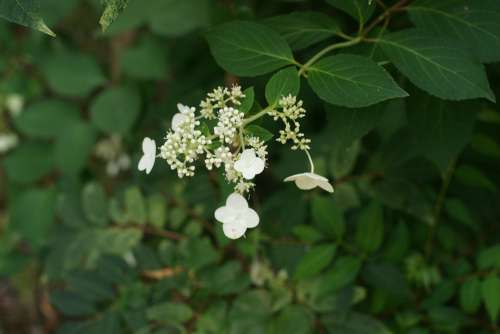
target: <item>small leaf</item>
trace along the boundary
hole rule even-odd
[[[338,207],[331,199],[317,196],[313,198],[312,205],[312,214],[315,225],[319,227],[322,231],[330,236],[334,237],[336,241],[342,240],[345,230],[345,223],[342,211]]]
[[[146,220],[146,205],[145,200],[142,193],[139,188],[135,187],[131,187],[126,190],[124,196],[125,207],[127,212],[127,217],[130,222],[138,224],[145,224]]]
[[[485,70],[481,64],[474,61],[467,50],[460,47],[460,44],[444,39],[440,39],[416,29],[407,29],[381,36],[377,41],[396,67],[418,87],[439,98],[451,100],[462,100],[483,97],[493,102],[495,101],[495,97],[489,86]]]
[[[146,311],[146,315],[149,320],[153,320],[158,321],[164,323],[170,323],[179,325],[189,320],[193,316],[193,312],[189,306],[185,304],[179,303],[166,302],[161,304],[160,304],[149,307]]]
[[[264,128],[254,124],[252,124],[245,127],[245,132],[250,135],[253,136],[257,137],[263,141],[265,142],[269,140],[274,136],[271,132]]]
[[[481,292],[483,300],[492,323],[496,324],[497,322],[500,311],[500,279],[494,273],[485,279],[481,284]]]
[[[500,244],[489,247],[485,249],[480,252],[477,258],[477,265],[480,270],[491,269],[500,269]]]
[[[116,87],[107,90],[100,94],[93,102],[91,108],[91,114],[92,122],[100,129],[105,132],[112,134],[123,134],[129,131],[133,125],[139,113],[141,104],[139,93],[132,89],[124,87]]]
[[[37,1],[31,0],[11,0],[7,1],[0,1],[0,16],[9,21],[29,27],[40,31],[53,37],[57,35],[46,25],[44,21],[39,14],[39,7]]]
[[[2,162],[5,168],[8,180],[18,183],[33,183],[49,173],[54,168],[54,163],[52,147],[46,144],[27,141],[20,145],[5,158]]]
[[[336,250],[336,246],[330,245],[325,244],[316,246],[307,253],[303,257],[300,261],[295,271],[294,278],[298,280],[301,280],[312,277],[320,272],[329,265],[333,258],[335,254]]]
[[[357,20],[358,22],[363,23],[367,22],[373,14],[375,8],[375,4],[371,1],[365,0],[352,0],[348,1],[342,0],[326,0],[330,5],[343,11],[348,14],[353,18]]]
[[[115,21],[119,14],[126,8],[128,4],[128,0],[103,0],[105,6],[104,11],[101,16],[99,22],[101,26],[103,31],[105,31],[111,23]]]
[[[286,40],[289,43],[293,50],[301,50],[334,36],[338,33],[339,29],[337,22],[331,17],[319,12],[300,11],[284,15],[275,16],[265,20],[264,23],[280,33]]]
[[[312,313],[304,306],[300,305],[290,305],[284,309],[276,319],[272,325],[272,329],[271,333],[279,334],[280,333],[309,334],[312,331],[314,318]]]
[[[294,59],[290,48],[284,39],[275,31],[263,25],[251,22],[243,21],[234,21],[219,26],[213,29],[208,33],[207,37],[211,51],[217,62],[224,69],[236,75],[245,76],[255,76],[267,73],[278,69],[287,65],[296,63]]]
[[[300,90],[300,78],[297,71],[295,67],[289,67],[284,69],[283,69],[273,75],[266,85],[265,92],[266,99],[269,105],[276,105],[281,98],[288,95],[297,96]]]
[[[460,289],[460,304],[463,310],[467,313],[471,314],[475,313],[479,309],[481,302],[481,286],[480,281],[476,278],[471,278],[463,283]]]
[[[73,175],[78,173],[86,166],[88,158],[92,151],[96,138],[96,132],[89,124],[79,121],[66,126],[60,130],[61,132],[56,141],[54,151],[55,161],[59,170],[66,174]]]
[[[394,98],[408,96],[408,94],[397,85],[389,74],[381,67],[368,58],[355,55],[340,54],[335,56],[325,57],[313,65],[308,70],[308,81],[312,88],[319,97],[325,101],[332,104],[354,108],[372,105],[382,101]]]
[[[373,253],[379,248],[383,240],[384,233],[383,214],[382,208],[377,202],[372,202],[368,207],[364,208],[361,212],[357,222],[355,240],[356,238],[356,243],[360,250],[366,253]]]
[[[88,183],[84,188],[82,192],[82,203],[84,212],[87,218],[93,223],[97,225],[105,225],[108,220],[108,204],[107,197],[103,188],[100,184],[96,183]]]
[[[148,212],[149,222],[153,225],[160,228],[164,226],[166,222],[167,218],[167,211],[166,213],[167,204],[166,200],[161,194],[156,194],[149,197],[147,201],[148,207]]]
[[[338,291],[354,281],[358,275],[362,266],[362,261],[360,258],[349,256],[344,256],[338,258],[334,263],[333,268],[324,275],[320,277],[320,289],[323,294],[327,294]]]
[[[239,111],[244,113],[246,114],[251,111],[255,101],[255,94],[254,89],[253,87],[249,87],[242,92],[245,96],[242,100],[240,105],[238,109],[239,109]]]

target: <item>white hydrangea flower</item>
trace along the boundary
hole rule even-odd
[[[298,188],[302,190],[310,190],[314,188],[319,187],[328,192],[333,193],[335,188],[330,184],[328,179],[320,175],[310,172],[306,173],[297,174],[290,176],[284,179],[285,183],[286,182],[294,181]]]
[[[24,98],[22,95],[18,94],[11,94],[7,96],[5,101],[5,105],[12,117],[16,117],[17,116],[21,113],[24,106]]]
[[[179,113],[174,114],[174,115],[171,122],[171,126],[174,131],[178,130],[180,125],[190,118],[188,116],[189,112],[193,111],[194,113],[194,108],[191,108],[180,103],[178,103],[177,106]]]
[[[218,122],[214,130],[214,135],[218,136],[222,142],[227,143],[232,143],[237,131],[243,124],[244,114],[237,109],[230,107],[226,107],[219,110],[218,115]]]
[[[262,173],[264,169],[265,165],[264,160],[256,156],[254,149],[245,149],[242,153],[239,158],[234,165],[234,169],[242,174],[245,179],[250,180],[254,178],[258,174]]]
[[[155,162],[156,154],[156,145],[155,141],[147,137],[145,137],[142,144],[143,154],[142,158],[140,160],[138,166],[138,170],[141,171],[145,170],[147,175],[148,174],[149,174],[153,167]]]
[[[215,217],[219,222],[223,223],[223,231],[226,236],[231,239],[237,239],[244,235],[247,229],[256,227],[259,223],[259,217],[255,210],[249,208],[246,199],[241,195],[237,193],[233,193],[226,199],[226,205],[217,209],[215,212]]]

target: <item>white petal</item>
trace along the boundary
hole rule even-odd
[[[254,149],[245,149],[242,153],[240,157],[240,160],[245,160],[243,161],[249,160],[253,160],[255,157],[255,153]]]
[[[250,180],[254,178],[256,173],[254,172],[253,168],[247,168],[249,169],[245,169],[241,171],[240,171],[245,179]]]
[[[244,224],[237,222],[233,222],[235,223],[229,223],[223,224],[223,231],[226,237],[230,238],[231,239],[237,239],[244,235],[246,230],[246,226]]]
[[[253,164],[252,163],[253,170],[256,175],[262,173],[265,167],[265,163],[263,159],[259,158],[255,158]]]
[[[244,161],[241,158],[235,162],[234,165],[234,169],[239,172],[242,173],[246,168]]]
[[[245,222],[247,228],[252,228],[256,227],[259,223],[259,217],[256,211],[250,208],[244,212],[243,218]]]
[[[156,153],[156,145],[155,141],[147,137],[146,136],[143,140],[142,144],[142,148],[144,155],[155,155]]]
[[[189,106],[184,105],[180,103],[178,103],[177,106],[179,112],[181,113],[185,113],[189,111],[190,110]]]
[[[180,124],[184,122],[187,118],[188,117],[184,114],[180,113],[176,113],[173,117],[172,120],[172,124],[171,126],[174,131],[176,131]]]
[[[332,185],[327,181],[319,181],[321,182],[317,182],[317,185],[324,190],[328,192],[333,193],[334,191],[334,189]]]
[[[224,206],[217,209],[214,214],[215,218],[220,222],[224,223],[228,221],[231,216],[233,216],[231,212],[232,210],[226,206]]]
[[[248,204],[245,198],[241,195],[237,193],[231,193],[233,194],[229,195],[226,201],[226,206],[230,207],[232,209],[238,210],[242,210],[248,208]]]
[[[155,157],[153,156],[148,156],[144,155],[140,160],[138,166],[138,170],[141,171],[145,170],[147,175],[148,174],[149,174],[153,167],[155,162]]]
[[[314,179],[307,176],[302,176],[295,179],[295,183],[299,189],[304,190],[309,190],[314,188],[318,185],[317,184]]]

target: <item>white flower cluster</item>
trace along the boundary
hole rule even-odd
[[[172,118],[171,130],[168,131],[158,156],[156,156],[156,144],[151,138],[145,138],[143,142],[143,156],[139,162],[138,168],[149,173],[154,165],[156,157],[166,160],[171,169],[177,171],[179,178],[195,176],[195,163],[201,159],[208,170],[223,168],[225,179],[234,185],[234,192],[227,198],[226,205],[215,211],[215,218],[223,224],[223,230],[226,236],[233,239],[243,236],[248,228],[252,228],[258,225],[259,217],[253,209],[249,208],[246,200],[243,196],[255,187],[253,179],[264,171],[268,157],[267,146],[264,141],[245,128],[248,124],[262,116],[269,115],[275,120],[281,120],[286,128],[280,131],[279,142],[284,143],[289,141],[293,143],[292,149],[299,149],[305,151],[311,165],[311,172],[288,177],[285,181],[294,181],[300,189],[311,189],[317,186],[333,193],[333,188],[325,178],[314,173],[314,166],[308,151],[310,142],[300,130],[299,119],[306,117],[303,102],[291,95],[282,97],[276,107],[269,111],[265,110],[249,117],[239,110],[244,95],[239,85],[231,88],[217,87],[200,104],[199,115],[196,108],[178,104],[178,112]]]
[[[116,135],[111,136],[111,137],[100,140],[96,145],[95,151],[95,155],[106,162],[106,172],[109,176],[113,177],[117,176],[120,172],[128,170],[130,167],[131,162],[129,156],[124,150],[121,137]]]
[[[309,150],[311,140],[305,137],[304,133],[300,132],[300,126],[299,119],[305,117],[306,113],[305,109],[303,107],[303,101],[301,100],[297,101],[297,97],[290,95],[284,96],[279,100],[278,107],[270,111],[269,114],[275,120],[281,120],[286,128],[279,131],[280,137],[276,140],[285,145],[289,140],[293,142],[292,150]]]

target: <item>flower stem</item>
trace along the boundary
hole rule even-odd
[[[244,119],[242,126],[243,127],[252,122],[262,117],[266,114],[271,110],[272,110],[274,106],[269,106],[267,107],[256,114],[246,119]]]
[[[308,158],[308,160],[310,164],[311,171],[309,172],[314,173],[314,164],[311,156],[308,150],[304,150],[304,151]]]
[[[361,42],[363,37],[359,36],[357,37],[352,39],[344,42],[338,43],[333,44],[323,49],[316,54],[308,61],[303,65],[299,71],[299,75],[303,75],[307,70],[310,66],[311,66],[322,57],[326,54],[334,50],[335,50],[355,45]]]

